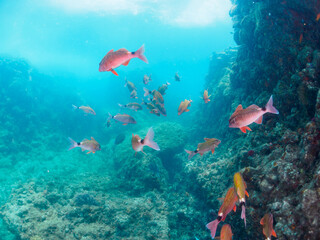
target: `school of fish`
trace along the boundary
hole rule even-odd
[[[237,204],[241,210],[241,217],[246,227],[246,217],[245,213],[246,205],[246,197],[250,197],[247,191],[247,185],[240,172],[235,172],[233,179],[233,186],[228,189],[219,210],[217,218],[206,225],[210,232],[212,239],[214,239],[216,234],[217,228],[220,222],[225,220],[227,216],[232,210],[236,212]],[[229,128],[239,128],[244,134],[247,131],[253,131],[247,126],[253,123],[262,124],[264,114],[270,113],[279,115],[279,111],[273,106],[273,95],[264,107],[260,107],[254,104],[244,109],[240,103],[229,119]],[[148,97],[147,100],[143,99],[141,104],[134,102],[130,102],[126,104],[118,104],[120,108],[135,111],[139,111],[143,109],[143,104],[153,114],[157,116],[166,116],[167,114],[164,104],[164,96],[170,84],[171,83],[167,82],[156,89],[150,90],[144,87],[144,97]],[[144,54],[145,49],[143,44],[136,52],[130,52],[124,48],[115,51],[111,50],[104,56],[99,65],[99,71],[104,72],[109,71],[118,76],[118,73],[114,70],[122,65],[127,66],[132,58],[138,58],[148,64],[148,61]],[[131,144],[136,155],[139,152],[146,154],[143,150],[145,145],[159,152],[160,148],[154,140],[154,132],[152,126],[143,139],[139,136],[132,133]],[[196,149],[192,151],[184,150],[188,155],[189,160],[198,153],[201,157],[205,152],[210,152],[213,154],[215,150],[221,142],[218,138],[204,138],[204,142],[198,144]],[[94,153],[101,150],[100,145],[92,136],[90,140],[85,139],[78,143],[69,137],[70,145],[69,150],[79,147],[83,151],[87,151],[87,153]],[[267,240],[271,240],[272,236],[277,237],[273,227],[273,215],[267,212],[262,218],[260,222],[263,228],[263,233]],[[111,126],[111,120],[125,125],[137,123],[135,119],[128,114],[122,114],[118,113],[115,115],[108,113],[108,117],[106,123],[107,128]],[[221,229],[219,238],[223,240],[231,240],[233,235],[230,224],[224,224]],[[178,115],[185,113],[190,111],[192,100],[185,100],[180,103],[178,110]],[[137,93],[137,89],[134,83],[125,79],[125,87],[127,87],[130,93],[130,98],[138,98]],[[86,114],[96,115],[96,113],[90,106],[82,106],[78,107],[72,104],[73,109],[82,111]],[[202,98],[207,105],[211,100],[208,90],[204,90]],[[151,81],[151,74],[143,76],[143,84],[146,85]],[[174,76],[175,82],[180,82],[181,78],[177,71]],[[320,20],[320,15],[318,15],[316,20]]]

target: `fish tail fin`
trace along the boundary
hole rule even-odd
[[[119,103],[118,102],[118,106],[122,108],[124,108],[124,105],[123,105]]]
[[[69,150],[74,149],[72,148],[78,147],[78,143],[69,137],[68,138],[69,142],[70,140],[70,145],[68,149]]]
[[[172,85],[168,82],[166,82],[167,85]]]
[[[266,112],[272,113],[275,114],[279,114],[279,112],[273,105],[273,97],[272,94],[268,102],[268,104],[267,102],[265,109],[266,107]]]
[[[154,149],[155,150],[159,151],[160,149],[157,143],[153,141],[154,136],[154,132],[152,128],[152,126],[148,131],[148,132],[144,140],[144,144],[147,146],[149,146],[149,147]]]
[[[146,63],[148,64],[148,60],[147,59],[143,54],[145,50],[144,45],[143,45],[133,54],[135,55],[140,59]]]
[[[216,238],[215,237],[216,232],[217,228],[218,225],[220,221],[218,221],[217,219],[207,224],[206,227],[210,230],[212,239]]]
[[[245,226],[246,228],[246,220],[245,209],[245,205],[242,205],[241,219],[245,220],[244,221]]]
[[[75,109],[77,109],[80,108],[72,104],[72,108]]]
[[[114,117],[109,113],[108,112],[108,116],[107,121],[108,121]]]
[[[194,151],[190,151],[185,149],[185,152],[189,154],[188,159],[190,160],[196,153]]]
[[[144,91],[144,97],[148,96],[150,92],[148,89],[144,87],[143,89]]]

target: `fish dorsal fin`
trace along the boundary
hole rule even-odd
[[[97,141],[92,137],[91,135],[91,140]]]
[[[249,109],[259,109],[260,107],[254,104],[253,104],[248,107],[246,108]]]
[[[260,220],[260,224],[263,225],[264,223],[264,217]]]
[[[243,110],[243,108],[241,104],[239,105],[238,106],[235,111],[236,112],[241,111],[239,110]]]
[[[273,228],[272,232],[272,236],[277,237],[276,233],[275,232]]]
[[[90,141],[89,140],[85,138],[85,140],[84,138],[82,142],[86,141]]]
[[[209,138],[204,138],[205,142],[206,141],[212,140]]]
[[[107,55],[113,52],[113,49],[112,49],[105,55]]]
[[[129,59],[129,60],[123,63],[122,65],[127,66],[129,63],[131,59]]]

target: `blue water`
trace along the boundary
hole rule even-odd
[[[6,64],[2,65],[1,79],[3,88],[0,96],[4,105],[2,115],[2,130],[3,161],[9,164],[1,169],[1,180],[3,188],[1,205],[7,201],[12,189],[19,188],[22,184],[47,178],[50,171],[50,178],[61,179],[80,179],[84,171],[90,175],[103,172],[104,162],[113,150],[114,137],[119,133],[126,132],[128,141],[133,131],[137,132],[164,122],[174,121],[183,124],[190,124],[192,114],[186,113],[178,117],[177,110],[181,100],[192,99],[194,108],[200,102],[212,52],[220,52],[234,46],[231,20],[228,14],[231,3],[220,0],[204,1],[201,5],[196,1],[164,1],[160,3],[144,1],[92,1],[91,5],[83,1],[61,1],[57,0],[45,1],[36,0],[16,1],[1,1],[0,3],[0,56]],[[168,117],[151,115],[145,110],[135,113],[118,108],[118,103],[125,104],[131,101],[128,89],[124,86],[126,78],[135,84],[138,90],[138,102],[141,103],[144,85],[142,81],[144,74],[152,74],[152,82],[146,87],[152,90],[167,82],[171,83],[164,97]],[[123,48],[134,51],[145,44],[145,55],[150,62],[147,64],[138,59],[133,59],[128,66],[120,66],[117,70],[119,77],[109,72],[98,72],[99,63],[109,50]],[[67,137],[72,137],[77,141],[94,136],[105,148],[90,160],[78,149],[67,153],[68,143]],[[109,130],[104,125],[108,112],[114,115],[119,112],[132,114],[139,122],[136,126],[113,125]],[[79,105],[90,105],[96,112],[97,116],[86,116],[81,112],[72,110],[71,104]],[[12,239],[5,225],[0,226],[3,239]],[[4,70],[9,68],[14,72],[21,71],[21,80],[12,77],[14,73]],[[152,165],[158,179],[162,175],[157,166]],[[175,82],[174,76],[177,71],[181,77],[181,82]]]
[[[70,12],[56,5],[39,1],[21,1],[14,3],[7,1],[2,1],[0,11],[1,16],[0,29],[2,29],[2,36],[0,40],[0,53],[25,59],[42,72],[55,76],[57,82],[63,76],[70,76],[68,82],[78,88],[81,93],[89,99],[94,95],[102,93],[104,100],[111,104],[117,103],[117,98],[122,96],[126,90],[122,88],[124,76],[136,83],[141,83],[143,74],[153,74],[153,84],[157,86],[167,81],[173,82],[174,73],[178,72],[183,78],[183,84],[173,84],[167,97],[167,102],[173,103],[174,99],[189,98],[198,99],[199,93],[202,88],[204,79],[207,73],[210,56],[213,51],[218,52],[235,45],[233,41],[231,20],[228,16],[228,12],[224,13],[226,18],[203,26],[188,24],[181,26],[159,20],[158,12],[144,12],[136,15],[121,13],[117,14],[88,12],[84,11],[78,12]],[[99,62],[110,49],[116,50],[123,47],[131,51],[137,50],[144,43],[146,50],[145,54],[150,63],[147,65],[141,61],[136,59],[126,67],[117,68],[120,78],[108,73],[101,73],[97,72]],[[184,4],[182,0],[178,5],[182,8]]]

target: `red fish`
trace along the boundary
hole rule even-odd
[[[260,224],[263,225],[263,234],[268,238],[265,240],[271,240],[271,236],[277,237],[277,236],[273,228],[273,215],[270,213],[266,213],[262,219],[261,218]]]
[[[319,21],[320,17],[320,13],[318,13],[316,19],[316,21]]]
[[[240,130],[244,133],[246,133],[246,130],[252,131],[251,130],[247,125],[248,125],[254,122],[258,124],[261,124],[263,119],[263,114],[268,113],[279,114],[278,110],[273,106],[273,100],[272,95],[265,107],[261,108],[259,106],[255,105],[254,104],[245,109],[243,109],[242,105],[239,105],[231,116],[229,120],[229,127],[232,128],[240,128]]]
[[[138,58],[147,63],[149,63],[147,59],[143,54],[145,50],[143,44],[143,46],[139,48],[136,52],[130,52],[124,48],[122,48],[114,52],[113,49],[109,51],[101,61],[99,64],[99,72],[110,71],[114,74],[118,76],[118,75],[114,69],[120,66],[121,65],[127,66],[132,58]]]
[[[145,138],[143,139],[142,139],[137,135],[132,134],[132,138],[131,143],[132,141],[132,148],[137,152],[141,151],[141,152],[145,153],[143,152],[143,148],[144,146],[148,146],[153,149],[159,151],[160,149],[157,143],[153,141],[154,136],[154,132],[152,128],[150,128]]]
[[[234,187],[229,188],[229,189],[219,210],[217,219],[207,224],[206,227],[210,230],[211,234],[211,236],[214,240],[215,236],[217,227],[220,222],[225,220],[227,215],[233,210],[236,211],[236,203],[238,199],[237,194],[234,188]]]
[[[240,206],[242,208],[241,219],[244,219],[245,227],[246,225],[245,206],[245,196],[249,197],[249,195],[247,191],[246,190],[247,186],[243,179],[243,178],[240,172],[238,172],[234,174],[234,187],[237,194],[239,198]]]

